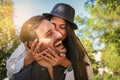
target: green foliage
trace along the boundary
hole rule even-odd
[[[102,59],[104,63],[104,65],[108,67],[113,73],[113,74],[117,74],[120,73],[120,64],[119,66],[120,62],[119,59],[120,61],[120,55],[119,55],[117,50],[116,52],[117,48],[116,50],[117,47],[112,45],[115,45],[112,43],[110,44],[109,44],[104,48],[102,52],[103,52],[103,56]],[[120,74],[119,75],[120,77]]]
[[[0,0],[0,41],[1,39],[0,44],[0,80],[4,79],[6,76],[6,61],[7,59],[17,46],[20,42],[18,39],[18,38],[15,33],[15,27],[13,23],[13,4],[11,0]]]
[[[84,17],[77,16],[76,19],[76,21],[80,27],[84,26],[84,28],[79,28],[81,29],[76,31],[81,33],[80,34],[82,34],[82,36],[80,35],[81,41],[82,41],[84,45],[87,50],[87,51],[92,59],[92,64],[94,71],[94,75],[93,80],[120,80],[120,46],[120,12],[120,1],[118,0],[88,0],[85,4],[86,9],[91,15],[92,16],[88,18]],[[97,49],[93,48],[94,40],[98,38],[100,38],[99,43],[104,43],[105,45],[106,46],[102,48],[104,49]],[[95,61],[95,60],[92,54],[97,52],[100,51],[102,52],[102,57],[100,62]],[[105,67],[110,71],[108,72],[103,72],[103,75],[98,74],[98,68],[105,68]],[[98,44],[97,42],[96,46]]]

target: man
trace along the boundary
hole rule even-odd
[[[39,54],[42,54],[42,53],[40,53],[42,50],[46,49],[46,51],[43,52],[45,54],[45,52],[47,52],[47,51],[50,52],[51,51],[51,49],[54,50],[56,53],[66,53],[66,48],[62,45],[62,35],[58,31],[56,31],[55,26],[52,23],[47,20],[45,20],[44,18],[41,17],[41,16],[35,16],[31,18],[27,22],[24,23],[21,30],[20,37],[23,43],[25,42],[28,41],[28,46],[30,46],[33,41],[36,38],[38,39],[41,40],[42,43],[42,48],[40,49],[40,52],[35,53],[39,55]],[[32,66],[32,68],[26,68],[26,69],[29,69],[27,71],[23,69],[22,71],[14,75],[14,78],[15,80],[56,80],[57,79],[57,80],[64,80],[64,67],[58,65],[58,66],[55,66],[54,67],[48,62],[45,59],[42,59],[36,62],[34,62],[26,67],[31,67]],[[49,46],[51,49],[48,48]],[[47,47],[48,49],[46,49]],[[57,79],[59,77],[59,79]],[[60,74],[58,75],[58,74]],[[28,76],[28,75],[30,75]],[[56,55],[55,55],[56,56]],[[26,72],[25,72],[26,71]]]
[[[57,31],[61,33],[63,37],[62,38],[63,41],[65,39],[67,35],[66,28],[66,23],[68,20],[71,24],[72,26],[72,24],[75,25],[71,27],[74,29],[77,29],[77,27],[75,23],[73,23],[75,11],[70,5],[62,3],[59,3],[55,5],[50,14],[51,15],[47,14],[45,15],[48,15],[47,18],[53,17],[51,18],[51,22],[55,25]],[[23,57],[25,56],[21,54],[26,53],[25,49],[22,43],[15,51],[7,61],[7,73],[8,77],[11,77],[13,73],[16,73],[20,71],[22,67],[23,68],[24,67],[30,63],[32,62],[29,62],[28,64],[28,60],[27,60]],[[67,65],[71,62],[67,61],[69,62],[65,65],[63,66],[66,67],[70,65]],[[55,9],[56,10],[62,9],[61,8],[63,8],[61,12],[61,10],[59,11],[58,12],[56,11],[55,13]],[[69,15],[67,15],[68,13],[69,10],[71,13],[71,15],[69,12]],[[56,13],[56,12],[57,12],[58,13],[57,15]],[[56,17],[58,16],[59,18]],[[19,58],[21,59],[18,59]]]

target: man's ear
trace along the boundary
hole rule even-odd
[[[32,45],[33,41],[28,41],[27,44],[28,48],[30,49]]]

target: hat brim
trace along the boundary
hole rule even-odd
[[[49,17],[56,16],[60,17],[66,20],[72,25],[71,28],[74,29],[78,29],[77,25],[74,23],[69,21],[69,20],[62,16],[56,14],[44,13],[43,12],[43,16]]]

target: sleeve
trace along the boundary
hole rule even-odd
[[[13,73],[17,73],[18,72],[23,68],[24,64],[24,57],[22,58],[17,62],[15,66],[16,68],[15,67],[15,72]]]
[[[92,80],[93,72],[92,66],[90,61],[87,55],[86,54],[84,59],[85,61],[87,66],[86,66],[88,77],[89,80]]]
[[[86,67],[87,71],[88,77],[89,80],[92,80],[93,72],[93,70],[91,66],[92,65]]]
[[[66,73],[65,80],[75,80],[74,75],[73,69],[72,71]]]
[[[26,52],[23,44],[22,42],[19,47],[15,50],[7,61],[7,66],[6,64],[7,72],[7,77],[9,78],[15,73],[19,72],[23,67],[24,61],[24,57],[26,56]]]

